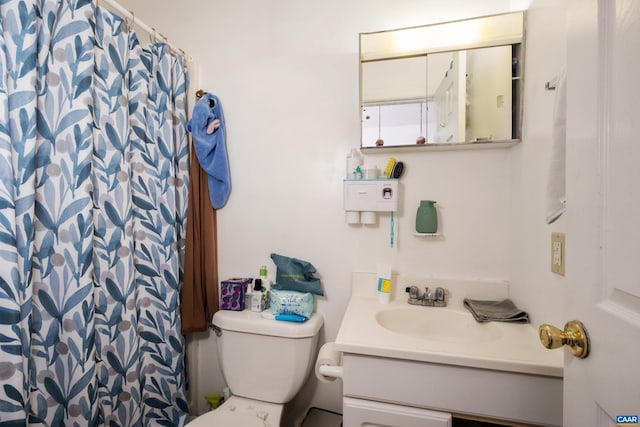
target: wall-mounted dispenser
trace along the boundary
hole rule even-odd
[[[372,180],[344,180],[344,208],[346,212],[346,216],[348,224],[375,224],[377,219],[377,212],[393,212],[397,210],[398,204],[398,179],[374,179]]]
[[[419,208],[417,210],[415,228],[417,233],[433,234],[438,232],[438,222],[437,211],[435,205],[436,202],[431,200],[421,200]]]

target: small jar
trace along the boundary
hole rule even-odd
[[[436,207],[434,206],[436,202],[429,200],[422,200],[416,214],[416,231],[419,233],[436,233],[438,229],[438,223]]]
[[[379,175],[379,170],[376,166],[368,165],[364,165],[362,168],[362,177],[365,179],[377,179]]]

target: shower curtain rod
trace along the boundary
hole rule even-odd
[[[166,36],[158,32],[155,28],[151,27],[135,16],[135,14],[121,5],[115,0],[97,0],[98,5],[101,2],[105,3],[119,13],[123,15],[123,17],[131,21],[153,37],[163,39],[170,49],[177,53],[181,54],[186,60],[192,60],[191,56],[187,54],[184,50],[171,43]]]

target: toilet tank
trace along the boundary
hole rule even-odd
[[[216,344],[220,365],[225,381],[234,395],[275,403],[286,403],[296,395],[306,380],[316,358],[318,335],[323,323],[323,316],[315,312],[307,322],[301,323],[278,321],[261,314],[249,311],[234,311],[220,310],[214,315],[213,324],[216,331]]]

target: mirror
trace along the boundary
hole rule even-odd
[[[390,147],[461,145],[496,143],[514,143],[520,139],[521,122],[523,34],[524,12],[518,12],[439,24],[395,30],[360,34],[361,148]]]

